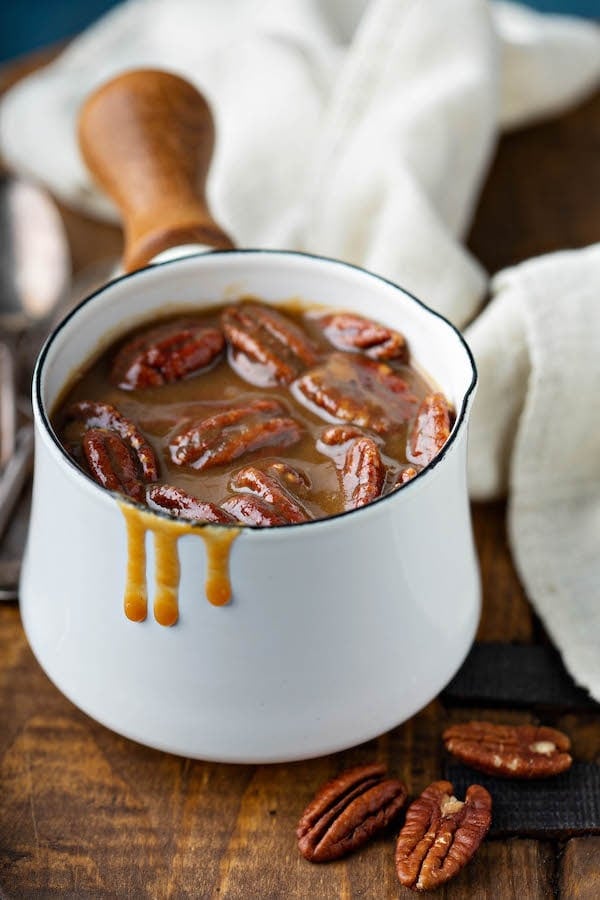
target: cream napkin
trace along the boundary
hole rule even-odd
[[[511,549],[526,591],[575,679],[600,701],[600,244],[581,250],[551,254],[500,272],[492,281],[493,300],[466,333],[480,372],[480,389],[475,400],[470,437],[470,483],[473,496],[487,497],[509,491],[508,523]]]
[[[18,84],[0,103],[0,152],[15,169],[41,180],[67,203],[99,216],[115,216],[109,204],[93,188],[77,151],[74,126],[78,108],[89,90],[120,70],[154,65],[184,74],[206,93],[217,116],[218,143],[207,192],[215,214],[240,246],[290,247],[339,257],[377,271],[408,288],[461,326],[474,316],[487,290],[487,275],[462,244],[500,130],[565,109],[595,87],[600,74],[600,34],[593,24],[564,17],[541,15],[515,4],[468,0],[178,0],[128,0],[79,38],[49,67]],[[561,434],[580,409],[596,409],[600,384],[585,325],[595,309],[583,292],[579,266],[589,280],[598,279],[598,260],[592,251],[543,260],[497,276],[494,302],[468,332],[483,372],[474,415],[471,481],[475,496],[493,496],[509,482],[512,545],[525,585],[576,678],[600,696],[600,629],[589,608],[600,569],[590,542],[600,520],[593,419],[576,461],[566,454]],[[550,309],[562,310],[566,301],[554,288],[564,278],[575,292],[568,306],[569,330],[558,328]],[[552,410],[539,386],[548,383],[557,391]],[[567,372],[580,372],[574,397]],[[556,340],[569,333],[573,341],[556,348]],[[577,502],[578,490],[585,483],[586,504]],[[580,564],[578,578],[570,562],[578,557]],[[552,421],[552,441],[542,439]],[[557,534],[565,535],[560,555]]]

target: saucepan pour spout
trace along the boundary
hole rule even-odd
[[[123,267],[128,272],[141,268],[160,253],[181,245],[194,244],[219,249],[231,249],[233,242],[214,220],[207,206],[205,185],[214,146],[214,128],[212,114],[204,97],[188,82],[173,74],[151,69],[126,72],[106,83],[89,96],[81,110],[79,122],[79,141],[84,160],[97,183],[119,208],[125,231]]]

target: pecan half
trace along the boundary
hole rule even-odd
[[[355,350],[363,352],[372,359],[381,360],[393,359],[400,362],[406,362],[408,358],[408,350],[405,338],[402,334],[394,330],[355,313],[345,312],[339,312],[325,315],[318,318],[318,322],[329,342],[339,350]]]
[[[409,461],[424,466],[430,463],[442,448],[448,439],[451,428],[451,413],[448,405],[444,397],[441,393],[428,394],[420,405],[414,422],[409,434],[407,446],[407,457]]]
[[[398,488],[402,486],[406,483],[411,480],[417,475],[420,468],[413,466],[404,466],[398,473],[393,487]]]
[[[321,433],[320,440],[325,445],[333,447],[339,446],[356,438],[361,438],[365,436],[364,432],[360,429],[352,426],[332,426]]]
[[[230,360],[233,369],[245,380],[262,387],[278,383],[289,384],[308,366],[315,364],[317,357],[314,349],[303,331],[283,315],[275,310],[259,304],[247,302],[224,309],[221,319],[226,338],[232,349]]]
[[[225,500],[220,507],[242,524],[264,527],[289,524],[285,517],[278,512],[274,507],[260,497],[252,494],[239,494]]]
[[[270,473],[264,472],[253,466],[248,466],[235,473],[230,482],[230,487],[235,491],[246,491],[259,497],[273,509],[276,514],[288,523],[306,522],[311,517],[289,490],[284,485],[276,473],[272,468]],[[292,467],[288,467],[288,476],[293,471]],[[295,472],[299,480],[299,473]]]
[[[443,738],[447,750],[463,762],[475,769],[496,776],[527,779],[542,778],[558,774],[570,768],[573,760],[569,752],[571,744],[567,735],[551,727],[528,725],[499,725],[487,722],[472,721],[467,723],[454,725],[444,731]]]
[[[357,430],[346,426],[341,426],[326,430],[321,436],[321,443],[329,447],[339,446],[342,450],[342,455],[332,453],[338,471],[344,496],[345,510],[360,508],[380,496],[384,487],[386,475],[386,468],[377,445],[373,439]]]
[[[297,494],[305,494],[311,487],[311,481],[309,477],[303,470],[299,470],[280,460],[267,463],[266,471],[276,477],[281,482],[283,486]]]
[[[336,859],[356,850],[376,834],[385,829],[394,819],[406,801],[407,792],[403,783],[395,779],[385,778],[385,766],[378,764],[357,767],[346,771],[324,785],[304,811],[297,828],[298,845],[301,854],[311,862],[324,862]]]
[[[459,801],[453,794],[453,786],[450,782],[439,781],[430,785],[408,808],[404,825],[397,840],[395,860],[398,878],[403,885],[417,891],[430,890],[455,877],[470,860],[478,849],[490,826],[492,801],[489,792],[479,785],[471,785],[466,792],[465,801]]]
[[[229,463],[247,453],[271,446],[282,448],[296,443],[302,435],[302,429],[295,420],[284,414],[285,410],[279,402],[265,399],[252,401],[244,405],[230,408],[186,427],[172,438],[169,445],[171,459],[176,465],[193,467],[198,470],[225,463]]]
[[[191,320],[184,319],[148,329],[124,344],[118,352],[111,368],[110,379],[113,384],[124,390],[140,389],[168,384],[194,374],[210,365],[223,351],[225,344],[224,336],[219,329],[205,326]]]
[[[114,431],[98,428],[93,428],[86,431],[82,439],[82,447],[88,470],[94,480],[107,489],[123,493],[143,503],[145,491],[141,469],[130,445]]]
[[[365,505],[381,495],[385,481],[386,469],[381,457],[379,448],[371,437],[363,437],[352,442],[346,454],[341,474],[345,499],[346,509],[354,509]]]
[[[153,482],[158,479],[158,463],[153,449],[133,422],[125,417],[114,407],[107,403],[92,401],[80,401],[71,405],[65,412],[65,422],[68,431],[71,422],[76,424],[80,439],[88,429],[98,429],[115,432],[133,451],[141,468],[142,480],[147,483]],[[62,442],[67,447],[72,442],[68,438]]]
[[[333,418],[384,434],[414,417],[418,402],[407,382],[386,363],[375,361],[356,354],[333,352],[323,364],[308,371],[295,382],[293,387],[296,396],[300,395]]]
[[[168,484],[153,486],[147,489],[146,494],[147,505],[152,509],[165,512],[177,518],[202,522],[229,524],[235,521],[234,517],[211,502],[199,500],[182,489]]]

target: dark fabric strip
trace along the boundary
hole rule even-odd
[[[457,763],[448,762],[445,767],[445,778],[454,785],[454,792],[459,799],[463,799],[469,784],[480,784],[490,792],[493,802],[491,835],[499,837],[515,835],[563,839],[582,834],[600,834],[600,766],[593,763],[574,763],[570,770],[554,778],[527,781],[496,778],[483,774]]]
[[[573,710],[600,710],[600,706],[588,693],[577,686],[567,672],[557,652],[551,646],[517,645],[498,643],[480,643],[474,645],[464,664],[442,694],[443,701],[452,705],[508,706],[525,708],[540,707]]]

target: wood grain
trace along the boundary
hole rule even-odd
[[[516,641],[526,643],[532,640],[534,629],[534,617],[516,573],[511,557],[506,534],[505,504],[501,502],[472,504],[474,534],[481,567],[486,576],[482,583],[482,614],[477,634],[477,641]]]
[[[85,102],[79,115],[79,144],[86,164],[98,184],[115,202],[123,217],[125,232],[124,269],[131,271],[149,263],[152,258],[163,251],[182,244],[198,243],[217,248],[232,248],[231,240],[212,218],[207,206],[205,188],[214,142],[214,130],[211,112],[203,96],[187,81],[170,73],[147,69],[131,71],[119,75],[96,90]]]
[[[504,842],[490,841],[482,845],[476,856],[456,880],[434,895],[445,900],[538,900],[548,900],[554,895],[553,884],[555,863],[553,846],[549,843],[520,839],[512,839]],[[415,897],[411,892],[398,894],[401,898]]]
[[[584,837],[571,839],[566,845],[560,864],[559,893],[560,900],[597,900],[600,896],[600,837]]]
[[[507,134],[501,141],[492,167],[485,183],[468,242],[469,247],[491,274],[530,257],[562,249],[586,246],[600,240],[600,92],[568,114],[532,127]]]
[[[440,775],[443,760],[440,733],[449,721],[470,719],[477,711],[445,708],[438,699],[411,720],[378,739],[340,754],[286,766],[225,766],[182,759],[145,748],[117,736],[77,711],[52,685],[35,662],[27,644],[16,606],[0,606],[0,896],[10,898],[219,898],[302,900],[377,900],[415,896],[397,885],[393,867],[394,834],[384,836],[350,859],[323,866],[310,865],[297,854],[293,829],[303,808],[324,779],[349,766],[379,758],[407,783],[413,796]],[[469,244],[490,271],[562,246],[580,246],[600,239],[600,195],[589,188],[600,181],[600,96],[556,121],[504,137],[485,187]],[[600,838],[580,838],[569,841],[564,849],[552,843],[520,839],[488,841],[457,881],[436,893],[435,897],[486,900],[531,900],[554,897],[591,899],[600,896]],[[484,640],[545,641],[517,579],[506,542],[503,503],[474,506],[475,535],[482,573],[484,600],[479,636]],[[64,210],[76,274],[119,252],[120,231]],[[563,715],[556,724],[572,735],[577,758],[598,760],[600,717],[587,713]],[[529,711],[478,711],[498,721],[528,721]],[[11,531],[11,552],[22,546],[23,532]],[[5,84],[17,75],[11,71],[3,77]]]

